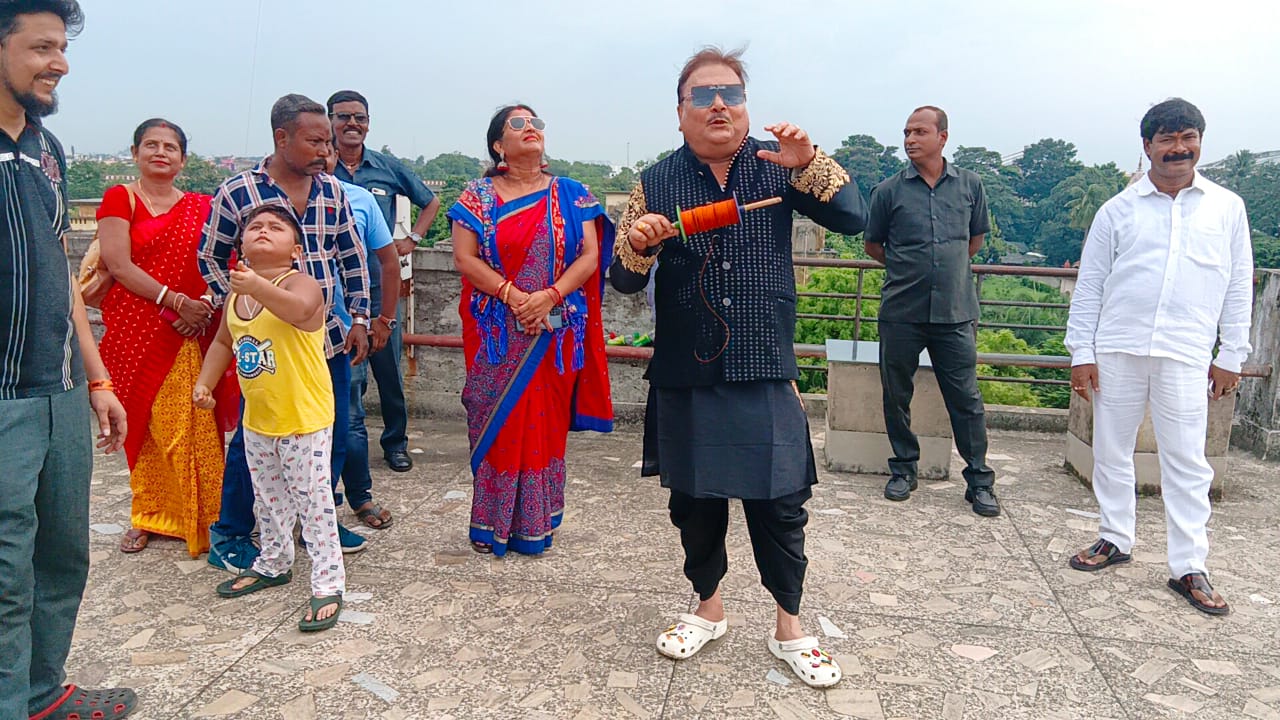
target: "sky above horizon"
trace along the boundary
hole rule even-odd
[[[366,4],[325,0],[223,0],[217,4],[148,0],[82,0],[87,23],[68,51],[71,72],[59,85],[60,111],[46,122],[70,151],[108,154],[128,147],[134,126],[148,117],[163,116],[184,127],[199,155],[262,155],[270,151],[269,108],[277,97],[295,91],[322,102],[336,89],[357,89],[369,98],[372,121],[368,144],[410,158],[457,151],[483,158],[486,123],[496,108],[513,100],[531,104],[547,122],[547,153],[559,158],[624,166],[679,145],[674,84],[684,60],[703,45],[745,46],[752,134],[768,123],[786,120],[805,128],[819,145],[832,150],[849,134],[870,134],[883,144],[899,146],[903,121],[914,106],[935,103],[948,111],[951,127],[948,147],[985,146],[1007,156],[1044,137],[1073,141],[1082,161],[1136,168],[1142,152],[1137,122],[1149,106],[1175,94],[1198,104],[1208,120],[1202,159],[1209,162],[1241,149],[1280,150],[1265,119],[1280,117],[1280,98],[1271,75],[1280,65],[1280,45],[1272,37],[1280,12],[1274,3],[1107,0],[1064,2],[976,0],[963,4],[934,0],[908,6],[887,2],[648,0],[644,3],[503,2],[436,4],[409,0],[381,0]]]

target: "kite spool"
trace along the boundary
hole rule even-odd
[[[682,211],[677,205],[679,220],[676,224],[680,230],[682,238],[686,240],[689,234],[694,234],[739,224],[745,212],[771,206],[782,202],[782,197],[774,197],[751,203],[739,204],[736,196],[731,199],[703,205]]]

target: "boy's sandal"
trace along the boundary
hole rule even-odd
[[[284,585],[290,582],[292,578],[292,570],[287,571],[281,575],[273,577],[266,576],[250,568],[241,571],[237,577],[219,584],[216,589],[218,596],[225,598],[235,598],[247,595],[266,588]],[[252,578],[253,582],[241,587],[235,587],[244,578]]]
[[[133,690],[126,688],[113,688],[89,690],[73,685],[67,685],[63,694],[51,705],[38,713],[29,716],[29,720],[118,720],[129,715],[137,707],[137,696]]]
[[[1183,575],[1180,580],[1168,579],[1168,587],[1181,595],[1196,609],[1207,614],[1218,616],[1229,614],[1230,609],[1221,596],[1215,592],[1204,573],[1194,572]],[[1199,591],[1204,597],[1224,602],[1222,606],[1213,606],[1205,603],[1196,597],[1193,591]]]
[[[141,551],[147,547],[151,535],[146,531],[132,528],[126,532],[121,541],[120,548],[121,552],[128,554],[136,553]]]
[[[380,505],[371,501],[363,505],[361,509],[355,511],[356,517],[368,527],[379,530],[389,528],[393,523],[393,518],[390,512],[386,510]]]
[[[337,623],[343,607],[343,600],[341,595],[333,595],[331,596],[312,596],[309,601],[309,610],[298,623],[299,630],[303,632],[315,632],[330,629]],[[327,618],[320,620],[315,619],[321,609],[333,605],[337,606],[335,612]],[[312,619],[307,619],[308,613]]]
[[[676,623],[657,636],[656,645],[658,652],[667,657],[679,660],[693,656],[703,648],[708,642],[722,637],[727,630],[727,619],[717,622],[710,621],[692,614],[679,614]]]
[[[1132,560],[1132,556],[1128,553],[1121,552],[1116,545],[1104,539],[1099,538],[1092,546],[1072,556],[1069,561],[1070,567],[1077,570],[1087,572],[1095,572],[1112,565],[1128,563]],[[1105,558],[1096,562],[1087,562],[1099,557]]]
[[[771,634],[768,640],[768,647],[773,655],[787,663],[798,677],[811,687],[829,687],[838,683],[842,677],[842,671],[834,658],[820,648],[817,638],[811,636],[779,642]]]

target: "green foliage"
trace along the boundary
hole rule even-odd
[[[67,171],[68,194],[70,199],[79,200],[100,199],[107,188],[105,176],[109,174],[107,164],[96,161],[79,160],[68,164]]]
[[[458,178],[471,179],[480,176],[483,171],[484,163],[479,159],[457,152],[438,155],[429,161],[421,162],[421,157],[413,163],[415,172],[424,179],[437,180],[447,180],[451,178]]]
[[[1039,400],[1029,384],[992,381],[979,381],[979,386],[986,403],[1032,407],[1039,407]],[[977,343],[978,353],[991,353],[1029,355],[1036,354],[1027,342],[1018,337],[1009,329],[990,330],[984,329],[978,332]],[[977,368],[977,375],[984,376],[1026,378],[1032,377],[1026,368],[1002,366],[998,367],[980,364]]]
[[[1026,147],[1015,164],[1021,173],[1016,188],[1019,195],[1031,202],[1035,203],[1047,198],[1054,188],[1060,183],[1084,167],[1076,158],[1076,149],[1073,143],[1056,139],[1046,138]]]
[[[870,191],[880,182],[905,167],[905,163],[896,156],[897,147],[881,145],[873,136],[862,134],[848,136],[832,154],[833,158],[846,170],[857,183],[864,199],[869,199]]]
[[[211,195],[215,193],[219,185],[233,174],[228,170],[218,166],[209,160],[193,153],[188,155],[186,166],[175,184],[182,189],[191,192],[197,192]]]

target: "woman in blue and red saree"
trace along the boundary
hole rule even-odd
[[[604,274],[613,244],[613,227],[596,198],[579,182],[546,174],[543,163],[543,121],[525,105],[503,107],[491,120],[487,140],[494,166],[483,178],[471,181],[449,213],[455,262],[463,277],[460,306],[467,371],[462,400],[467,412],[474,490],[469,537],[475,551],[503,556],[508,549],[535,556],[549,548],[564,511],[566,433],[571,430],[611,431],[613,418],[600,308]]]

